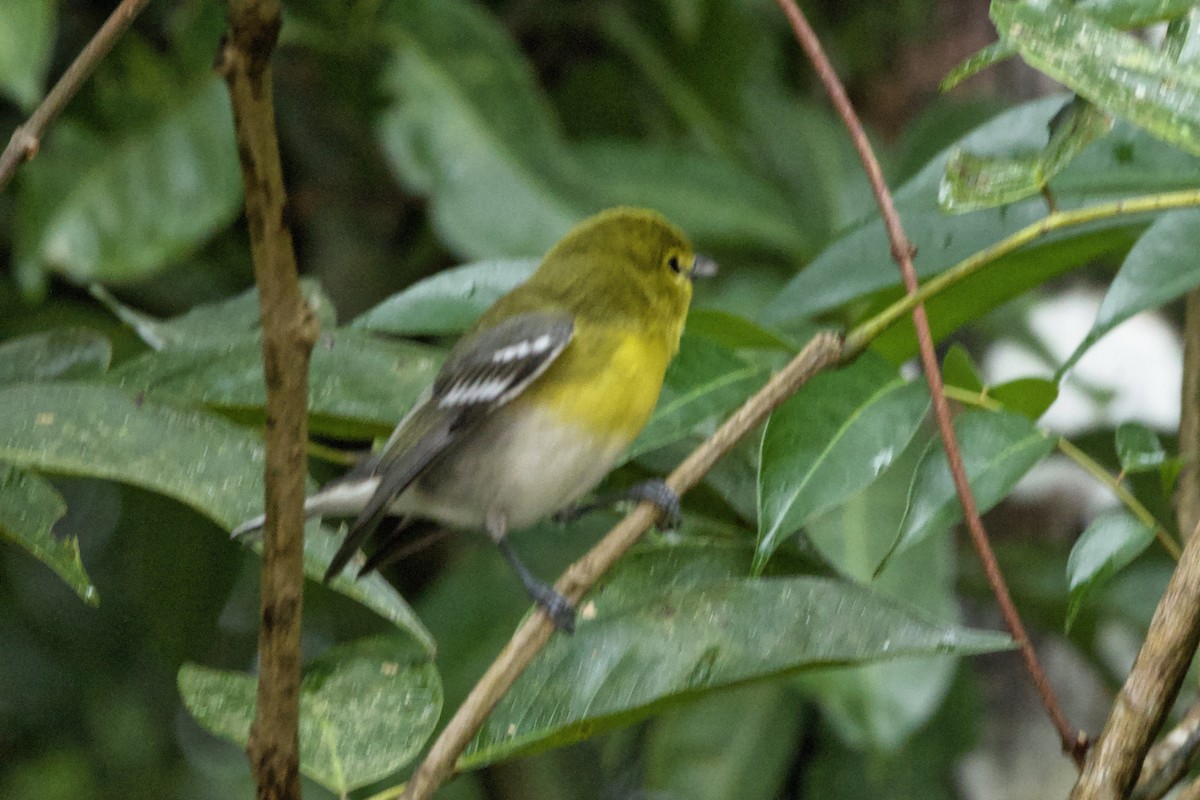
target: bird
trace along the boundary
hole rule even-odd
[[[360,569],[360,576],[380,566],[401,549],[404,529],[420,520],[455,529],[482,529],[495,542],[533,600],[561,631],[574,631],[575,609],[567,599],[529,572],[505,536],[553,515],[569,518],[595,506],[576,503],[596,487],[649,420],[662,388],[667,366],[678,350],[695,278],[715,272],[715,262],[695,252],[683,232],[653,210],[618,206],[579,222],[549,250],[528,280],[497,300],[455,344],[437,375],[377,453],[367,456],[343,477],[325,485],[305,501],[305,515],[354,517],[325,574],[326,583],[340,573],[387,515],[401,520]],[[680,497],[660,479],[640,482],[617,497],[650,501],[659,506],[668,522],[678,523]],[[239,537],[262,526],[261,515],[238,526],[232,534]]]

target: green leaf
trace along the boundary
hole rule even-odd
[[[944,93],[950,91],[963,81],[994,65],[1017,55],[1017,48],[1005,39],[987,45],[955,66],[943,79],[940,85],[940,90]]]
[[[1091,233],[1063,239],[1046,240],[1039,246],[1023,249],[996,260],[970,278],[959,282],[934,296],[925,305],[934,341],[939,342],[962,326],[979,320],[986,314],[1032,288],[1044,285],[1054,277],[1064,272],[1126,250],[1135,242],[1146,225],[1141,221],[1131,221],[1126,226],[1102,227]],[[918,350],[916,336],[909,314],[874,339],[871,347],[894,363],[900,363],[915,356]],[[863,316],[868,317],[900,294],[897,290],[883,293],[866,307]]]
[[[1200,160],[1119,122],[1104,141],[1084,151],[1051,184],[1060,208],[1067,209],[1135,194],[1191,189],[1200,183]],[[1040,198],[962,215],[947,215],[938,208],[937,193],[948,156],[948,151],[938,155],[896,192],[896,203],[909,237],[917,247],[915,265],[921,278],[933,276],[1045,216],[1046,210]],[[824,313],[883,289],[898,289],[899,277],[881,221],[877,215],[831,245],[791,280],[764,310],[764,322],[783,323]],[[961,284],[956,303],[971,297],[977,286],[986,286],[994,303],[1093,259],[1099,254],[1129,245],[1131,231],[1141,231],[1156,215],[1104,218],[1084,228],[1067,229],[1042,238],[992,264]],[[1019,153],[1043,146],[1047,124],[1064,102],[1061,96],[1034,101],[1001,114],[956,143],[966,151],[999,155]],[[1009,288],[1014,272],[1021,279]],[[981,313],[977,304],[970,319]]]
[[[1195,7],[1195,0],[1081,0],[1076,4],[1079,10],[1114,27],[1125,29],[1145,26],[1177,18]]]
[[[662,392],[650,421],[624,455],[624,460],[631,460],[642,454],[679,440],[705,422],[721,420],[762,385],[768,375],[765,367],[749,364],[734,353],[711,340],[686,335],[682,338],[679,352],[668,368]]]
[[[1069,595],[1066,628],[1068,632],[1087,597],[1110,580],[1117,572],[1130,563],[1147,548],[1154,538],[1154,529],[1124,511],[1116,511],[1099,517],[1090,524],[1073,546],[1067,564]]]
[[[894,529],[880,521],[901,519],[906,509],[911,476],[930,441],[931,432],[923,429],[879,478],[840,505],[807,521],[804,528],[808,540],[835,568],[839,574],[868,585],[872,591],[915,607],[934,618],[952,622],[960,615],[955,590],[954,549],[948,527],[932,532],[921,543],[894,558],[883,573],[874,577],[875,568],[894,540]],[[840,739],[863,751],[893,752],[928,721],[949,686],[956,659],[948,656],[925,656],[845,668],[818,670],[800,675],[794,682],[812,698],[822,710],[822,719],[834,727]]]
[[[1114,328],[1137,313],[1159,306],[1180,296],[1200,284],[1200,264],[1194,256],[1195,247],[1200,246],[1200,209],[1184,209],[1167,213],[1158,219],[1138,240],[1129,252],[1105,294],[1092,329],[1059,370],[1059,374],[1065,374],[1091,346]]]
[[[770,184],[739,168],[735,162],[688,150],[640,143],[602,142],[577,146],[574,151],[581,166],[597,178],[598,185],[610,204],[642,206],[656,209],[688,233],[693,240],[709,246],[732,248],[764,248],[788,255],[797,256],[813,250],[813,244],[805,239],[786,198]]]
[[[1144,424],[1136,422],[1126,422],[1119,425],[1115,433],[1115,447],[1124,473],[1133,473],[1159,470],[1167,460],[1167,456],[1157,435]]]
[[[691,580],[663,587],[668,574],[653,571],[614,580],[584,604],[585,615],[573,637],[554,637],[502,700],[458,763],[467,769],[514,755],[562,745],[635,720],[687,698],[734,684],[824,666],[861,663],[918,654],[969,654],[1008,648],[1008,636],[974,631],[934,621],[845,581],[811,577]]]
[[[228,530],[262,510],[263,443],[246,429],[205,412],[177,409],[129,396],[115,387],[82,383],[59,382],[48,384],[17,384],[0,388],[0,407],[10,410],[0,416],[0,459],[26,469],[118,481],[154,491],[184,503]],[[398,592],[376,574],[359,581],[339,577],[330,587],[362,603],[407,632],[431,653],[433,641]],[[305,575],[319,582],[341,539],[311,523],[305,530]]]
[[[103,287],[93,283],[88,290],[119,319],[130,328],[150,347],[155,350],[177,347],[227,343],[233,334],[257,332],[261,327],[260,308],[257,288],[252,288],[222,301],[194,306],[185,313],[168,320],[157,319],[121,303]],[[332,302],[315,280],[301,279],[300,284],[303,300],[312,308],[323,330],[335,325],[335,314]]]
[[[339,796],[386,777],[411,761],[420,751],[436,725],[442,705],[442,688],[435,666],[423,655],[413,654],[403,641],[380,637],[335,647],[304,667],[300,690],[300,771]],[[180,694],[189,711],[207,731],[240,745],[246,745],[254,715],[257,679],[252,675],[185,664],[177,675]]]
[[[0,537],[24,549],[55,572],[87,605],[98,606],[99,597],[95,587],[84,570],[80,557],[78,541],[75,537],[58,537],[53,532],[52,527],[65,513],[66,505],[59,493],[47,482],[36,475],[22,471],[9,464],[0,462]]]
[[[1073,5],[1079,10],[1114,27],[1124,29],[1140,27],[1176,18],[1193,8],[1196,0],[1081,0]],[[943,80],[940,87],[942,92],[948,92],[964,80],[999,62],[1018,54],[1018,48],[1006,39],[987,45],[952,69]]]
[[[1023,476],[1054,448],[1054,439],[1041,433],[1026,416],[1005,412],[966,411],[955,418],[954,426],[965,470],[980,513],[984,513],[1002,500]],[[954,524],[962,519],[962,511],[942,447],[937,443],[928,449],[913,476],[908,509],[898,529],[895,544],[879,570],[883,569],[888,559],[910,547],[933,531]]]
[[[530,259],[484,261],[448,269],[415,283],[359,316],[351,323],[351,327],[396,336],[410,336],[458,334],[470,327],[481,314],[503,295],[525,282],[537,267],[538,262]]]
[[[0,343],[0,384],[88,378],[103,374],[111,362],[112,348],[106,336],[85,328],[57,328],[46,332],[27,335]]]
[[[223,83],[214,77],[190,96],[171,100],[154,123],[125,133],[122,139],[94,152],[94,145],[75,149],[73,140],[52,138],[44,153],[25,171],[17,201],[20,214],[31,215],[18,231],[16,264],[27,286],[37,273],[58,272],[77,282],[128,282],[147,278],[207,240],[214,232],[231,222],[240,207],[241,181],[227,92]],[[53,167],[40,167],[43,161],[59,161]]]
[[[990,14],[1001,36],[1015,44],[1026,62],[1110,112],[1127,119],[1168,142],[1194,154],[1200,154],[1200,65],[1175,61],[1161,51],[1101,23],[1084,12],[1058,2],[1033,4],[1011,0],[994,0]]]
[[[793,341],[770,329],[759,325],[741,316],[715,308],[692,309],[688,315],[685,329],[688,336],[711,339],[730,349],[778,350],[794,354],[799,349]]]
[[[946,384],[974,392],[981,392],[983,388],[983,383],[977,366],[965,348],[960,343],[955,343],[950,346],[943,361],[942,374],[943,379]]]
[[[453,0],[403,0],[389,4],[386,31],[397,45],[385,76],[384,92],[392,103],[380,118],[379,140],[393,168],[410,189],[429,197],[433,223],[441,239],[461,255],[480,257],[539,257],[581,217],[601,206],[599,199],[592,199],[577,165],[572,162],[548,104],[536,84],[530,68],[499,23],[474,4]]]
[[[42,96],[44,82],[52,54],[57,22],[57,3],[52,0],[7,0],[5,10],[5,24],[0,27],[0,93],[10,98],[25,110],[31,110]]]
[[[803,716],[799,695],[783,682],[770,682],[715,693],[696,702],[671,709],[655,720],[646,735],[644,750],[645,768],[644,795],[702,800],[773,800],[778,797],[794,760]],[[731,729],[740,732],[731,738]]]
[[[1006,409],[1020,414],[1035,422],[1050,408],[1058,396],[1058,383],[1042,378],[1030,377],[1017,379],[989,388],[988,395],[1003,405]]]
[[[905,381],[883,360],[868,352],[850,367],[818,375],[771,415],[763,435],[759,473],[759,536],[753,571],[758,574],[784,538],[816,513],[836,505],[874,480],[908,444],[929,406],[928,392],[921,383]]]
[[[939,202],[942,208],[951,213],[959,213],[1008,204],[1040,193],[1047,187],[1049,180],[1059,173],[1084,149],[1108,133],[1112,127],[1112,118],[1090,103],[1076,98],[1062,109],[1051,121],[1049,142],[1036,153],[1017,156],[981,156],[959,149],[951,151],[939,192]]]
[[[346,438],[367,438],[388,433],[434,378],[443,358],[441,352],[422,345],[398,341],[383,341],[350,328],[324,333],[313,352],[309,376],[310,427],[314,433]],[[261,339],[256,333],[188,346],[179,345],[132,359],[112,371],[109,376],[125,390],[177,404],[204,405],[231,411],[260,411],[265,405]]]

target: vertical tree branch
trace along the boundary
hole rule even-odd
[[[291,234],[286,216],[286,203],[273,110],[270,59],[281,24],[279,0],[228,0],[230,30],[215,65],[228,83],[245,192],[245,206],[263,325],[263,361],[267,394],[266,425],[265,514],[259,634],[260,669],[255,716],[247,748],[259,798],[300,798],[298,734],[302,589],[303,509],[306,467],[308,365],[318,331],[316,318],[303,299],[299,285]]]
[[[1070,796],[1072,800],[1117,800],[1128,796],[1138,777],[1143,758],[1166,715],[1200,641],[1200,586],[1200,536],[1194,529],[1185,543],[1183,552],[1152,618],[1143,646],[1115,702],[1109,718],[1087,759],[1079,779]]]
[[[79,54],[25,123],[17,127],[0,157],[0,192],[5,187],[19,166],[36,155],[45,132],[77,92],[82,84],[150,0],[123,0]]]
[[[1193,289],[1186,296],[1184,332],[1184,347],[1181,413],[1179,431],[1179,454],[1183,464],[1178,480],[1176,495],[1176,514],[1181,536],[1192,530],[1200,523],[1200,289]]]
[[[1105,800],[1126,797],[1138,778],[1151,743],[1169,711],[1200,640],[1200,470],[1196,461],[1200,453],[1200,288],[1188,293],[1185,307],[1183,375],[1179,446],[1184,465],[1179,477],[1176,496],[1176,512],[1181,534],[1187,535],[1182,556],[1157,607],[1141,650],[1116,700],[1108,721],[1071,795],[1072,800]],[[1187,796],[1200,796],[1200,781],[1183,792]],[[1149,758],[1148,768],[1154,770],[1158,764]]]
[[[923,370],[929,383],[936,419],[957,493],[964,512],[964,519],[1007,627],[1017,644],[1047,713],[1059,734],[1063,750],[1081,764],[1086,747],[1086,737],[1070,725],[1046,677],[1009,593],[980,518],[957,443],[923,303],[918,303],[912,310]],[[796,39],[809,58],[850,135],[861,160],[880,209],[891,246],[891,255],[899,266],[907,293],[914,296],[920,289],[913,263],[913,247],[907,238],[876,158],[853,108],[815,33],[794,0],[776,0],[792,26]]]

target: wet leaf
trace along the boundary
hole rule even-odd
[[[357,788],[382,779],[409,763],[420,751],[436,725],[442,705],[442,690],[436,667],[421,654],[414,654],[404,641],[379,637],[335,647],[304,667],[300,690],[300,772],[341,796]],[[179,691],[189,711],[203,727],[218,736],[245,747],[254,715],[257,679],[252,675],[185,664],[178,674]]]
[[[1164,140],[1194,154],[1200,154],[1200,65],[1173,60],[1169,55],[1066,4],[1050,0],[1037,4],[1004,0],[993,1],[990,14],[1002,38],[1012,42],[1029,64],[1103,108],[1140,126]]]
[[[178,409],[130,396],[115,387],[83,383],[58,382],[47,384],[16,384],[0,388],[0,407],[8,410],[0,416],[0,459],[29,470],[112,480],[148,489],[186,504],[227,530],[262,511],[263,443],[248,430],[210,413]],[[408,633],[431,653],[435,645],[400,594],[375,573],[360,581],[338,578],[331,587],[359,601]],[[304,574],[320,581],[340,538],[313,523],[306,526]]]
[[[969,630],[928,619],[903,605],[844,581],[810,577],[704,579],[692,576],[675,583],[667,573],[632,573],[627,581],[616,579],[584,603],[583,616],[573,637],[554,637],[499,704],[458,764],[462,769],[573,742],[619,725],[624,725],[689,698],[732,684],[824,666],[862,663],[917,654],[969,654],[1009,648],[1008,636]]]
[[[1053,118],[1048,143],[1037,152],[1020,156],[981,156],[959,149],[951,152],[939,192],[939,204],[948,212],[959,213],[1008,204],[1040,193],[1047,187],[1049,180],[1059,173],[1084,149],[1109,132],[1112,126],[1112,118],[1090,103],[1076,98]]]

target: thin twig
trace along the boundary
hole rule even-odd
[[[303,580],[302,563],[307,429],[307,375],[311,351],[317,339],[318,323],[300,290],[292,239],[286,216],[286,201],[274,118],[270,59],[281,24],[279,0],[229,0],[229,34],[217,57],[216,68],[226,80],[230,94],[244,186],[246,213],[262,318],[266,413],[265,521],[261,589],[259,645],[260,667],[255,715],[246,747],[260,798],[298,799],[300,795],[298,726],[299,721],[300,645]]]
[[[1141,522],[1152,530],[1160,544],[1176,562],[1180,558],[1181,548],[1141,501],[1100,464],[1066,438],[1060,436],[1055,443],[1059,451],[1112,492],[1127,510]],[[964,404],[992,411],[1004,410],[1004,405],[988,396],[986,390],[980,392],[968,390],[953,386],[944,386],[944,393],[948,398]]]
[[[1071,800],[1116,800],[1127,797],[1137,778],[1152,738],[1160,727],[1175,697],[1200,640],[1200,537],[1195,529],[1185,541],[1182,555],[1155,610],[1144,643],[1126,680],[1114,703],[1111,714],[1087,759],[1079,779],[1070,796]]]
[[[403,791],[404,800],[427,800],[452,772],[459,757],[495,705],[548,640],[554,629],[544,612],[539,611],[525,619],[446,726]],[[752,429],[763,423],[769,414],[823,368],[838,362],[841,356],[841,338],[831,333],[820,333],[786,366],[668,476],[667,483],[681,495],[697,483],[712,466]],[[556,584],[557,591],[576,603],[657,518],[657,507],[642,501],[589,552],[568,568]],[[395,796],[385,792],[380,797]]]
[[[19,166],[36,155],[46,131],[125,30],[129,27],[140,11],[148,4],[150,0],[123,0],[79,54],[25,123],[17,127],[0,157],[0,192],[4,189]]]
[[[846,350],[855,356],[883,332],[916,307],[1012,252],[1050,233],[1110,218],[1154,213],[1176,209],[1200,207],[1200,190],[1185,190],[1134,197],[1070,211],[1054,212],[969,257],[927,281],[916,293],[907,295],[846,334]]]
[[[1019,648],[1045,708],[1059,734],[1063,750],[1081,764],[1086,748],[1086,737],[1074,729],[1066,718],[1046,677],[1011,598],[983,527],[965,472],[956,439],[923,303],[919,302],[911,309],[923,367],[930,388],[936,419],[967,526],[1006,624]],[[907,294],[915,297],[920,289],[912,261],[913,249],[905,234],[878,162],[846,94],[815,33],[794,0],[777,0],[791,25],[797,40],[808,56],[848,131],[862,162],[883,217],[893,256],[901,270]]]
[[[1178,561],[1181,555],[1181,548],[1147,508],[1119,480],[1065,437],[1060,437],[1057,444],[1059,450],[1112,491],[1119,501],[1144,525],[1151,528],[1156,538],[1173,560]]]

